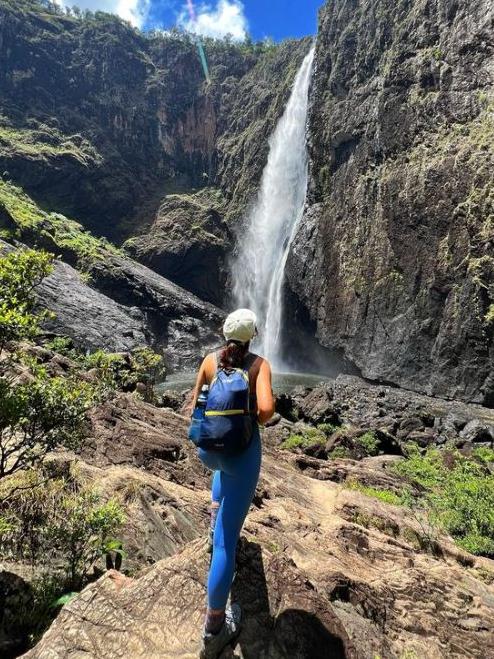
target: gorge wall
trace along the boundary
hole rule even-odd
[[[320,15],[309,129],[311,173],[308,207],[289,260],[289,285],[315,322],[318,339],[323,345],[342,348],[368,378],[385,380],[436,395],[458,397],[494,405],[494,327],[492,321],[494,284],[494,7],[490,0],[459,3],[453,0],[360,0],[338,0],[326,4]]]
[[[334,0],[321,6],[309,116],[310,177],[307,209],[288,261],[287,309],[323,346],[345,355],[367,378],[386,381],[434,395],[461,398],[494,406],[494,48],[493,9],[491,0],[473,0],[467,4],[449,0]],[[206,301],[228,307],[228,260],[257,188],[268,154],[268,139],[284,109],[295,75],[312,40],[288,41],[275,47],[206,41],[212,83],[206,84],[193,42],[182,34],[143,35],[115,17],[100,13],[82,18],[53,13],[36,0],[0,0],[0,172],[5,180],[22,186],[42,209],[71,216],[93,232],[123,243],[132,257]],[[290,352],[303,354],[304,343],[297,332]]]
[[[211,301],[220,302],[219,290],[224,282],[222,262],[231,243],[225,220],[238,221],[254,192],[267,156],[268,139],[284,107],[296,72],[309,47],[309,40],[289,41],[277,47],[258,45],[243,46],[212,40],[205,41],[212,82],[206,84],[194,41],[181,33],[144,35],[114,16],[98,12],[83,18],[54,13],[37,0],[0,0],[0,168],[4,175],[23,187],[42,206],[75,218],[95,233],[117,241],[143,234],[129,243],[129,250],[146,264]]]

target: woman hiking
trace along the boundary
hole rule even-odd
[[[201,393],[209,387],[205,415],[197,444],[199,457],[205,466],[213,470],[211,516],[212,557],[207,586],[208,603],[200,655],[201,659],[215,659],[240,631],[241,610],[238,604],[227,605],[234,574],[236,549],[241,529],[253,499],[259,476],[261,463],[261,443],[259,425],[269,420],[275,411],[271,379],[271,368],[268,361],[249,352],[250,343],[257,333],[255,313],[246,309],[239,309],[227,317],[222,330],[227,344],[219,351],[208,355],[203,361],[198,374],[195,388],[194,407]]]

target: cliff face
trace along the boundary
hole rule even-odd
[[[84,19],[55,14],[36,0],[1,0],[0,5],[0,166],[15,182],[21,185],[38,201],[77,218],[94,231],[115,238],[135,234],[140,226],[149,224],[167,193],[185,192],[208,185],[224,186],[228,195],[242,183],[245,188],[254,185],[262,170],[262,159],[267,149],[266,140],[282,109],[300,59],[300,42],[289,42],[279,49],[263,49],[207,40],[206,47],[212,82],[206,83],[194,42],[184,35],[144,35],[111,15],[99,13]]]
[[[492,316],[494,293],[494,8],[490,0],[457,3],[452,0],[361,1],[335,0],[321,9],[309,126],[311,169],[308,207],[289,260],[289,284],[317,326],[317,336],[323,345],[342,348],[367,377],[386,380],[414,389],[494,404],[494,349]]]
[[[344,354],[366,376],[433,394],[494,404],[494,95],[493,9],[490,0],[475,0],[461,6],[452,0],[334,0],[321,8],[309,121],[310,183],[307,209],[288,262],[288,307],[309,333],[315,332],[321,345]],[[228,258],[242,243],[234,238],[256,191],[267,156],[268,140],[286,103],[295,76],[311,40],[289,41],[274,48],[206,42],[212,83],[206,84],[194,44],[182,35],[143,35],[117,19],[101,13],[83,19],[58,15],[35,0],[0,0],[0,171],[5,179],[22,186],[42,208],[72,216],[96,233],[124,240],[131,255],[163,276],[218,306],[228,305]]]
[[[214,157],[215,166],[210,176],[203,178],[208,186],[192,194],[170,194],[162,199],[146,230],[128,241],[126,246],[134,256],[164,276],[171,278],[203,298],[223,307],[228,301],[225,291],[225,285],[228,275],[227,261],[235,243],[235,231],[246,216],[246,210],[254,197],[267,159],[269,146],[268,141],[285,106],[297,71],[310,45],[310,39],[297,42],[287,42],[260,57],[253,67],[243,76],[236,79],[230,76],[220,87],[222,94],[218,108],[215,132]]]

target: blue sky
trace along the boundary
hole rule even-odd
[[[232,34],[235,39],[242,40],[247,32],[256,40],[271,37],[277,41],[286,37],[298,37],[316,33],[317,10],[325,0],[140,0],[56,0],[60,5],[71,6],[76,3],[81,9],[102,10],[118,14],[136,26],[145,29],[159,28],[164,29],[177,25],[197,33],[220,37],[228,33]],[[192,1],[195,13],[193,18],[187,5]]]

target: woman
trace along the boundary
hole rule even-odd
[[[203,385],[211,383],[218,369],[230,369],[239,368],[248,369],[251,400],[250,408],[254,416],[252,441],[242,453],[233,455],[198,449],[199,459],[213,471],[211,517],[211,528],[213,536],[213,550],[208,582],[208,606],[204,629],[201,659],[212,659],[218,656],[224,647],[239,633],[241,613],[239,606],[235,604],[226,609],[234,573],[236,548],[241,529],[253,499],[259,477],[261,462],[261,444],[259,425],[269,420],[274,412],[270,365],[265,359],[249,353],[250,342],[256,334],[256,315],[251,311],[241,308],[227,317],[223,328],[226,344],[221,351],[208,355],[201,365],[196,382],[194,404]]]

